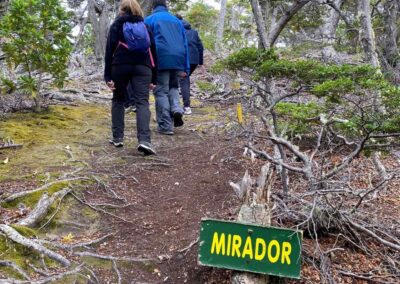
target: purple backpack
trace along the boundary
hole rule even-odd
[[[130,23],[132,22],[125,22],[123,26],[123,32],[126,43],[126,47],[131,51],[139,52],[143,52],[144,53],[148,51],[150,47],[150,40],[148,32],[144,22]]]

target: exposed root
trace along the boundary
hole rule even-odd
[[[199,238],[196,239],[196,240],[192,242],[186,247],[180,250],[177,251],[180,253],[186,252],[185,253],[185,254],[195,245],[199,242]]]
[[[33,228],[34,227],[40,223],[46,216],[52,205],[58,198],[62,198],[70,192],[72,191],[68,189],[64,189],[54,193],[50,198],[47,193],[44,193],[34,209],[29,213],[27,217],[19,221],[17,224],[20,225]]]
[[[107,255],[102,255],[94,253],[88,252],[75,252],[74,255],[80,256],[84,256],[98,258],[104,260],[117,261],[136,262],[146,262],[153,261],[156,259],[150,258],[142,258],[122,257],[118,257]]]
[[[67,267],[71,265],[71,262],[63,256],[53,251],[48,249],[40,244],[23,236],[16,231],[16,230],[9,226],[8,225],[0,224],[0,231],[4,233],[6,237],[15,242],[21,245],[25,246],[42,254],[58,262],[64,266]]]
[[[70,244],[66,244],[58,243],[50,241],[44,240],[38,240],[39,243],[48,245],[62,249],[67,250],[72,250],[76,248],[80,248],[90,246],[96,244],[97,244],[110,237],[114,235],[112,234],[108,234],[104,236],[97,239],[82,243]]]
[[[81,264],[72,270],[62,273],[50,276],[37,281],[23,281],[12,279],[7,279],[6,282],[1,282],[1,280],[0,279],[0,283],[9,284],[36,284],[55,283],[62,283],[60,282],[54,282],[68,276],[76,274],[80,272],[81,271],[84,264]]]
[[[118,279],[118,284],[121,284],[122,280],[122,278],[119,270],[118,269],[117,265],[115,260],[112,260],[113,268],[117,275]]]
[[[57,184],[62,183],[74,181],[79,180],[88,179],[84,177],[76,177],[74,178],[70,178],[59,180],[52,182],[46,184],[38,188],[32,190],[24,191],[19,192],[11,195],[4,199],[2,202],[11,202],[19,198],[21,198],[36,192],[42,191],[47,189]]]
[[[30,280],[30,278],[18,265],[13,262],[9,261],[0,260],[0,266],[4,266],[12,268],[14,270],[24,277],[26,280]],[[1,280],[0,282],[1,284]]]

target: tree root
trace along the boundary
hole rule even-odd
[[[6,282],[1,282],[1,280],[0,279],[0,283],[9,284],[39,284],[52,283],[56,283],[55,281],[59,280],[65,277],[79,273],[81,271],[84,264],[83,263],[78,266],[72,270],[62,273],[50,276],[40,280],[36,281],[23,281],[12,279],[7,279]],[[61,282],[56,282],[59,283]]]
[[[16,231],[16,230],[9,226],[8,225],[0,224],[0,231],[4,233],[7,237],[8,238],[17,243],[21,245],[25,246],[38,252],[58,262],[64,266],[67,267],[71,265],[71,262],[63,256],[53,251],[48,249],[40,244],[23,236]]]
[[[85,256],[97,258],[104,260],[117,261],[136,262],[146,262],[153,261],[156,259],[152,258],[142,258],[122,257],[117,257],[108,255],[104,255],[88,252],[75,252],[74,255],[81,256]]]
[[[36,192],[45,190],[57,184],[62,183],[79,180],[88,179],[84,177],[76,177],[74,178],[69,178],[48,183],[38,188],[32,190],[24,191],[19,192],[11,195],[4,199],[2,202],[11,202],[19,198],[24,197],[31,194]]]
[[[29,213],[27,217],[19,221],[17,224],[20,225],[32,228],[39,224],[46,216],[52,205],[58,198],[62,198],[66,195],[72,191],[68,189],[64,189],[54,193],[50,198],[47,193],[44,193],[34,209]]]
[[[0,266],[4,266],[12,268],[14,270],[24,277],[26,280],[30,280],[30,278],[18,265],[13,262],[9,261],[0,260]]]

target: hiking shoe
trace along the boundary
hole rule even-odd
[[[116,147],[122,147],[124,146],[123,139],[124,138],[113,138],[109,140],[109,143],[115,146]]]
[[[136,113],[136,109],[137,110],[135,105],[131,105],[133,106],[130,106],[125,109],[125,113],[130,113],[131,112]]]
[[[173,113],[174,128],[175,127],[180,127],[184,125],[184,122],[182,118],[183,116],[183,114],[179,112],[177,112]]]
[[[191,115],[192,113],[192,111],[190,107],[185,107],[184,110],[184,114],[187,115]]]
[[[159,128],[158,132],[159,134],[166,135],[174,135],[174,132],[170,130],[160,130]]]
[[[145,155],[155,155],[156,153],[152,144],[148,142],[139,142],[138,149],[138,151],[143,153]]]

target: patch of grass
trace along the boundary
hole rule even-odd
[[[65,146],[69,146],[76,159],[83,160],[89,157],[90,150],[86,148],[94,149],[99,147],[108,133],[110,121],[108,108],[104,106],[90,105],[82,105],[77,107],[69,106],[53,106],[44,112],[38,113],[22,113],[12,114],[0,120],[0,139],[12,138],[17,144],[24,144],[22,149],[2,151],[0,154],[0,161],[9,158],[9,163],[5,164],[0,164],[0,181],[19,180],[24,176],[35,175],[41,176],[45,172],[57,172],[60,168],[64,168],[70,166],[67,161],[70,157],[65,150]],[[90,141],[90,145],[83,145],[82,140]]]
[[[200,90],[200,91],[208,93],[216,92],[218,88],[217,87],[215,84],[205,81],[199,80],[195,82]]]

